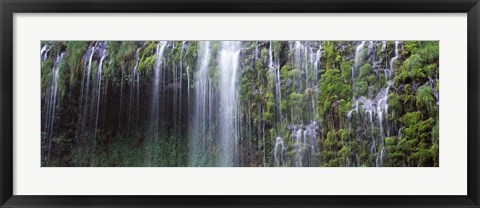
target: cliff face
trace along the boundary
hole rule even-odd
[[[438,166],[439,110],[439,42],[435,41],[53,41],[41,43],[42,115],[42,166],[286,166]]]

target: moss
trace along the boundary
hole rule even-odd
[[[352,76],[352,66],[349,61],[343,61],[340,68],[341,68],[342,76],[343,80],[347,83],[351,82]]]
[[[291,66],[289,65],[286,65],[282,66],[282,67],[280,71],[282,79],[285,79],[289,77],[289,71],[291,71]]]
[[[439,130],[438,105],[434,95],[439,91],[438,70],[438,41],[402,41],[399,46],[400,54],[395,62],[393,77],[385,78],[382,69],[389,66],[389,61],[394,55],[394,41],[387,41],[387,51],[382,51],[382,42],[376,42],[376,58],[366,56],[367,47],[363,48],[354,79],[352,81],[352,66],[359,41],[343,41],[301,42],[315,52],[322,46],[322,55],[319,61],[319,74],[314,74],[312,57],[305,57],[302,49],[302,68],[298,67],[295,51],[287,41],[243,41],[238,72],[238,148],[246,153],[238,160],[241,165],[259,166],[275,164],[272,154],[277,135],[283,139],[289,158],[284,163],[293,166],[295,154],[295,139],[291,138],[292,126],[303,128],[314,121],[318,123],[316,156],[323,166],[347,166],[353,162],[358,166],[375,166],[376,158],[370,151],[370,147],[386,148],[387,152],[383,162],[384,166],[439,166]],[[104,87],[108,87],[108,95],[101,98],[109,112],[99,115],[99,127],[97,140],[103,150],[94,152],[88,145],[84,145],[85,154],[95,154],[97,165],[145,165],[142,159],[148,155],[154,163],[169,166],[185,165],[188,151],[181,149],[188,147],[188,133],[177,134],[175,128],[184,129],[188,127],[196,98],[195,83],[198,61],[198,41],[185,41],[183,50],[181,41],[170,41],[164,52],[162,84],[161,117],[158,141],[145,146],[139,142],[145,135],[134,137],[126,133],[119,124],[130,117],[125,109],[138,107],[138,132],[146,132],[150,122],[151,88],[151,71],[156,67],[158,42],[108,41],[108,57],[104,64]],[[60,100],[57,123],[74,127],[58,129],[71,129],[74,135],[79,108],[76,104],[81,93],[78,84],[85,67],[84,58],[90,42],[74,41],[58,41],[50,43],[41,42],[52,46],[50,56],[41,64],[42,94],[50,84],[54,58],[58,52],[65,51],[67,55],[60,65],[59,94],[67,96]],[[354,111],[353,101],[362,98],[378,101],[378,91],[386,89],[388,80],[393,80],[395,84],[389,87],[387,118],[383,121],[389,128],[384,127],[384,135],[393,135],[380,142],[380,130],[375,116],[372,129],[366,113],[360,104],[358,113]],[[212,89],[207,106],[214,110],[209,116],[218,117],[220,67],[218,62],[222,47],[221,41],[212,41],[210,45],[211,58],[208,67],[208,76]],[[220,129],[219,121],[209,121],[211,125],[208,131],[211,136],[204,138],[208,143],[205,155],[198,155],[199,165],[217,165],[215,158],[221,153],[216,138]],[[136,62],[135,54],[139,47],[139,69],[141,76],[138,106],[132,93],[130,72]],[[271,70],[268,65],[271,45],[275,66],[280,68],[280,83],[277,83],[276,70]],[[55,145],[67,147],[72,137],[62,134]],[[93,85],[99,57],[95,55],[93,60],[91,86]],[[173,75],[174,70],[178,71],[181,65],[184,73],[180,75],[182,86]],[[88,164],[93,157],[86,157],[71,164]],[[46,136],[42,136],[42,154],[44,150]],[[376,144],[372,144],[372,137],[376,139]],[[123,101],[118,101],[121,94]],[[143,153],[148,148],[148,154]]]
[[[293,78],[297,79],[298,78],[302,75],[302,71],[301,71],[297,69],[293,69],[295,70],[288,71],[288,76],[289,78]]]
[[[405,48],[404,54],[405,52],[407,56],[409,54],[413,54],[417,53],[418,50],[417,43],[416,41],[406,41],[405,44],[404,48]]]
[[[423,41],[419,43],[421,43],[421,47],[418,51],[419,56],[427,63],[431,64],[438,63],[439,55],[439,42],[437,41]]]
[[[417,90],[416,101],[417,109],[422,109],[430,115],[434,115],[435,113],[435,106],[436,108],[435,100],[433,96],[433,93],[430,87],[425,85],[423,86],[422,86]]]
[[[368,93],[368,83],[365,81],[357,81],[359,82],[355,82],[356,90],[359,95],[367,95]]]
[[[390,93],[388,97],[388,99],[389,109],[396,112],[401,113],[402,107],[402,105],[399,99],[397,94],[395,93]]]
[[[154,69],[155,64],[156,60],[156,53],[157,43],[156,43],[152,41],[148,41],[147,43],[146,41],[146,47],[140,51],[140,57],[141,57],[139,62],[138,71],[141,72],[145,70],[150,70]]]
[[[48,59],[42,63],[41,68],[41,85],[42,91],[45,91],[48,86],[50,85],[51,79],[51,73],[53,66],[53,61],[50,59]]]
[[[358,78],[363,78],[371,74],[373,69],[373,67],[369,64],[368,63],[364,65],[360,68],[360,74]]]
[[[301,94],[293,92],[293,93],[290,94],[290,100],[299,101],[303,99],[303,94]]]
[[[428,64],[424,69],[424,72],[428,77],[433,78],[436,76],[438,76],[439,71],[438,70],[438,63]]]

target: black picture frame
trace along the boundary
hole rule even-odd
[[[174,207],[222,207],[226,206],[237,207],[373,207],[480,207],[479,153],[480,149],[479,140],[480,69],[479,65],[480,55],[479,51],[480,47],[479,36],[480,5],[478,0],[337,0],[233,0],[227,1],[213,0],[84,0],[0,0],[1,21],[0,48],[1,79],[0,84],[0,108],[1,114],[0,141],[0,207]],[[467,13],[468,37],[468,162],[468,194],[464,196],[375,196],[370,195],[360,196],[91,196],[35,196],[13,195],[13,120],[13,110],[16,106],[13,102],[13,39],[13,14],[18,13],[119,13],[203,13],[207,12],[220,13],[256,13],[260,12],[273,13],[285,12],[290,13],[392,13]]]

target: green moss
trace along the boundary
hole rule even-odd
[[[429,86],[423,85],[425,86],[422,86],[418,89],[416,97],[416,104],[418,109],[422,109],[428,113],[430,115],[434,115],[435,113],[435,108],[436,106],[432,90],[431,89]]]
[[[152,41],[148,41],[147,43],[146,41],[146,47],[140,51],[140,57],[141,57],[139,62],[138,71],[141,72],[145,70],[150,70],[154,69],[156,60],[156,53],[157,43],[156,43]]]
[[[293,78],[298,78],[302,75],[302,71],[301,71],[297,69],[293,69],[295,70],[288,71],[288,77]]]
[[[368,63],[364,65],[360,68],[360,74],[358,78],[363,78],[371,74],[373,69],[373,67],[369,64]]]

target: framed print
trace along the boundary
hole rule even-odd
[[[415,207],[428,206],[479,207],[478,136],[479,0],[455,1],[446,0],[401,2],[395,1],[295,1],[266,0],[253,2],[231,1],[135,1],[125,0],[74,2],[42,1],[1,1],[2,20],[1,47],[1,192],[1,207],[117,207],[191,207],[231,206],[244,207],[329,207],[386,206]]]

